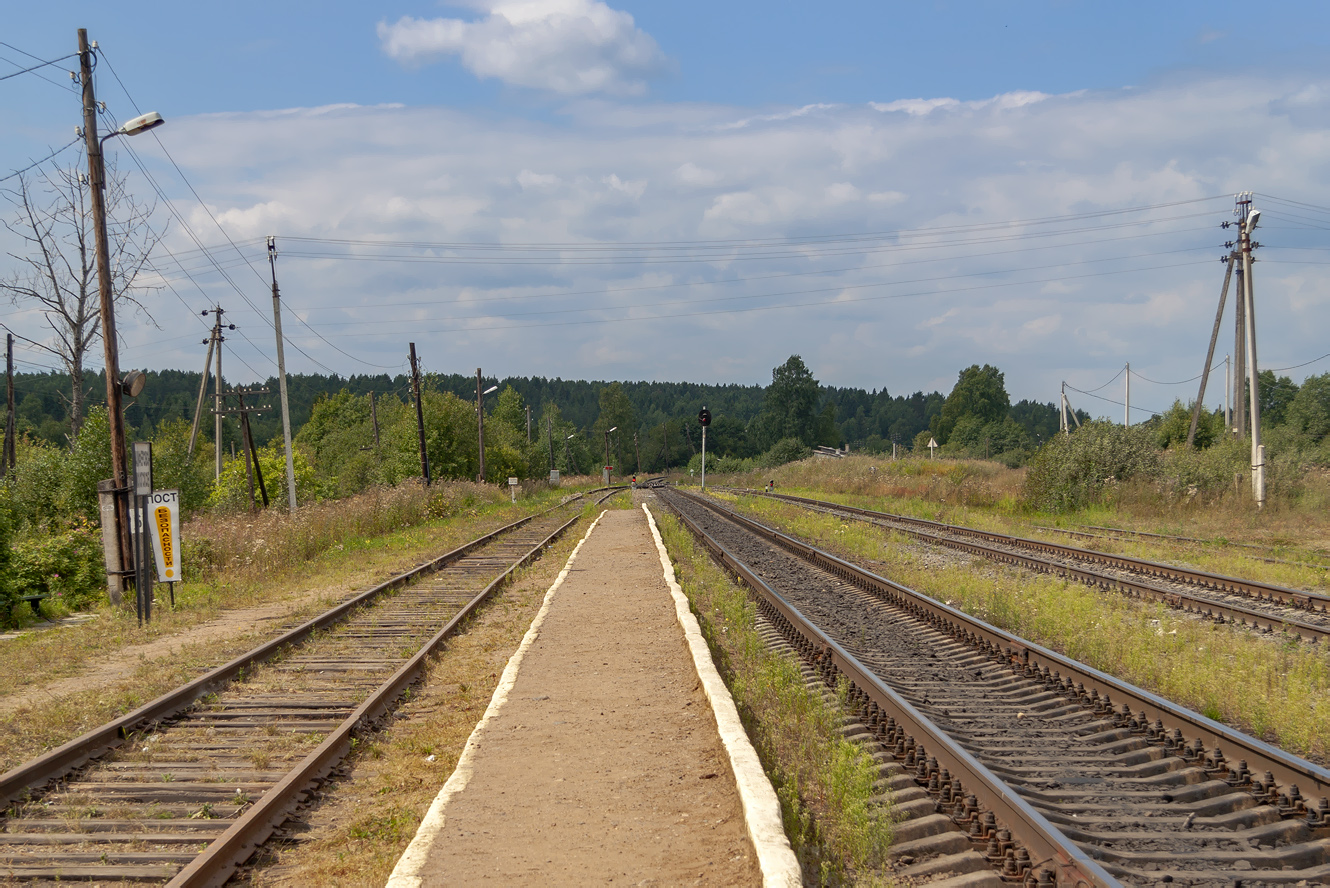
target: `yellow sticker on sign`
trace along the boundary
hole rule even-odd
[[[155,522],[159,539],[163,562],[166,567],[164,579],[170,580],[174,578],[174,562],[173,539],[171,523],[171,510],[165,506],[160,506],[155,509]]]
[[[182,579],[180,533],[179,495],[177,490],[152,491],[148,498],[150,535],[155,556],[157,579],[168,582],[178,582]]]

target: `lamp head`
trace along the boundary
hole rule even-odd
[[[496,385],[485,389],[482,395],[487,395],[494,392],[498,390],[498,386]]]
[[[616,431],[618,427],[616,426],[607,430],[607,434],[611,432],[612,432]]]
[[[122,125],[116,132],[123,135],[135,135],[161,125],[165,122],[158,112],[149,112],[131,119]]]
[[[1249,233],[1257,227],[1262,212],[1258,209],[1255,209],[1250,211],[1247,217],[1247,230]]]
[[[146,380],[146,374],[138,370],[133,370],[125,374],[121,382],[121,390],[124,395],[130,397],[135,397],[139,395],[145,386]]]

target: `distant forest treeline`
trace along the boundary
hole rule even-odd
[[[704,404],[715,416],[708,445],[719,456],[748,457],[763,450],[763,442],[750,432],[763,410],[767,386],[643,381],[619,383],[632,406],[638,429],[646,432],[667,423],[697,444],[694,417]],[[893,440],[907,449],[941,415],[946,396],[938,392],[892,396],[888,391],[818,385],[823,442],[850,446],[853,450],[890,451]],[[147,371],[147,382],[139,398],[125,400],[126,433],[130,440],[152,438],[164,423],[177,419],[192,420],[201,379],[198,371]],[[512,387],[531,408],[534,424],[550,404],[557,405],[563,420],[580,430],[591,430],[601,414],[601,394],[609,382],[537,377],[483,378],[483,386]],[[60,445],[68,443],[70,379],[66,373],[15,374],[17,430]],[[317,401],[341,393],[410,402],[409,376],[295,374],[287,378],[294,435],[308,422]],[[1010,406],[1009,417],[1035,442],[1048,439],[1059,427],[1055,406],[1024,400]],[[276,378],[270,378],[259,386],[270,393],[247,398],[247,403],[269,406],[250,420],[259,447],[282,437]],[[476,377],[457,374],[430,374],[423,377],[425,388],[475,402]],[[104,378],[100,371],[87,373],[88,405],[105,404]],[[239,446],[238,424],[230,419],[223,423],[223,449]],[[211,387],[201,426],[201,437],[211,441],[213,425]],[[495,395],[486,398],[487,413],[495,407]]]

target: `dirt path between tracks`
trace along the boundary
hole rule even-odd
[[[526,652],[517,680],[501,709],[481,730],[468,785],[449,800],[423,874],[425,885],[665,884],[758,885],[762,879],[745,827],[740,800],[714,718],[694,670],[644,515],[635,511],[609,511],[588,538],[563,585],[557,591],[536,640]]]

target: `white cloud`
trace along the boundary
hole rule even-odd
[[[653,38],[635,26],[633,16],[597,0],[492,0],[477,4],[483,15],[472,21],[450,18],[422,19],[405,16],[394,23],[380,22],[376,28],[384,53],[404,64],[420,64],[437,58],[454,56],[477,77],[498,79],[510,85],[540,89],[564,95],[592,94],[635,95],[645,91],[647,81],[664,73],[669,62]]]
[[[1252,188],[1320,206],[1330,205],[1330,117],[1288,113],[1291,100],[1330,94],[1330,80],[1243,77],[1157,84],[1145,89],[975,103],[916,115],[857,106],[762,112],[762,125],[723,128],[729,120],[758,120],[757,109],[581,100],[572,113],[539,122],[436,108],[340,107],[172,119],[170,150],[237,242],[263,264],[262,247],[243,240],[278,234],[283,296],[340,347],[380,364],[399,364],[407,340],[436,361],[432,369],[573,377],[761,382],[792,353],[800,353],[824,382],[911,392],[985,360],[1004,369],[1012,397],[1055,398],[1060,379],[1087,390],[1107,381],[1126,361],[1149,378],[1178,381],[1199,372],[1222,277],[1219,262],[1233,192]],[[1323,354],[1320,332],[1330,325],[1330,268],[1310,263],[1324,255],[1285,246],[1323,247],[1322,234],[1270,203],[1257,276],[1262,362],[1278,368]],[[493,244],[673,244],[653,250],[512,252],[491,263],[438,248],[414,263],[334,261],[316,253],[356,253],[363,248],[302,247],[294,238]],[[1151,223],[1109,227],[1137,216],[1087,218],[1079,231],[1056,238],[1028,220],[1170,202]],[[210,300],[221,300],[257,343],[264,325],[219,277],[193,267]],[[295,325],[301,348],[344,373],[364,371]],[[168,291],[150,306],[162,327],[196,324]],[[150,352],[151,332],[125,325],[127,362]],[[262,306],[261,279],[242,268],[228,273]],[[1140,404],[1166,408],[1177,393],[1141,386]],[[175,364],[190,368],[203,359],[190,336]],[[221,238],[201,213],[190,221],[206,244]],[[261,370],[269,365],[238,338],[238,355]],[[174,253],[193,248],[175,229],[167,237]],[[187,301],[206,302],[185,280],[175,284]],[[855,233],[886,232],[865,242],[834,239]],[[1233,117],[1244,120],[1244,139],[1230,137]],[[314,368],[288,352],[296,372]],[[773,244],[743,251],[734,242]]]

